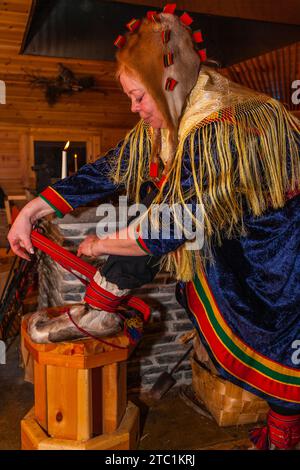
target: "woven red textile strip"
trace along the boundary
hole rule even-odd
[[[125,45],[126,41],[126,38],[124,36],[120,35],[119,35],[114,42],[114,45],[119,48],[121,48]]]
[[[171,4],[166,4],[164,8],[163,9],[163,13],[174,14],[174,13],[176,9],[176,5],[177,7],[176,3],[169,3]]]
[[[185,12],[186,13],[183,13],[180,17],[180,21],[186,26],[190,26],[193,22],[193,20],[189,14]]]
[[[198,51],[198,53],[202,62],[205,62],[207,59],[206,49],[202,49]]]
[[[137,19],[133,18],[130,22],[126,24],[127,29],[131,32],[133,32],[137,30],[140,26],[141,25],[141,21]]]
[[[193,38],[196,43],[200,43],[203,42],[203,38],[202,33],[200,30],[198,30],[193,33]]]
[[[176,86],[178,82],[174,79],[170,77],[166,79],[165,88],[168,91],[173,91]]]
[[[33,230],[31,234],[31,239],[33,246],[39,249],[49,255],[54,260],[70,272],[74,270],[87,278],[90,282],[87,292],[91,293],[94,300],[106,305],[115,310],[116,304],[121,304],[134,308],[143,314],[144,321],[147,321],[150,315],[150,308],[147,304],[137,297],[131,296],[118,297],[102,288],[92,279],[98,270],[96,268],[47,238],[36,230]],[[82,283],[87,284],[84,278],[79,277]]]
[[[150,166],[150,170],[149,174],[151,178],[156,178],[158,175],[158,164],[154,162],[151,162]]]
[[[147,15],[147,19],[151,21],[156,22],[158,19],[157,15],[158,15],[157,11],[148,11],[146,17]]]
[[[66,269],[70,271],[74,270],[86,277],[91,281],[98,270],[93,266],[83,260],[44,236],[36,230],[33,230],[31,236],[33,246],[39,249],[49,255],[53,259],[60,264]],[[83,283],[85,283],[83,279]]]

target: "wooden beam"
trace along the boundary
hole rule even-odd
[[[23,13],[28,14],[29,11],[31,7],[32,1],[33,0],[0,0],[0,12],[10,12]]]
[[[225,16],[256,20],[300,25],[300,15],[299,0],[287,0],[283,3],[282,0],[203,0],[179,0],[176,2],[178,10],[185,10],[189,12],[196,12],[206,14]],[[157,8],[162,9],[167,2],[163,0],[113,0],[118,2],[153,6]]]

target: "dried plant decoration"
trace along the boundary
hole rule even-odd
[[[69,95],[89,89],[95,89],[96,82],[94,77],[88,76],[77,77],[70,69],[59,63],[58,65],[59,73],[56,77],[52,78],[41,76],[35,74],[27,73],[27,75],[32,86],[36,86],[44,88],[45,92],[45,97],[49,105],[52,106],[57,103],[60,98],[63,94]]]

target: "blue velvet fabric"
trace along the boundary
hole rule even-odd
[[[213,293],[227,323],[236,334],[252,348],[269,358],[290,367],[300,367],[300,256],[299,252],[300,238],[300,195],[288,200],[283,208],[266,212],[263,216],[258,217],[245,213],[245,225],[247,236],[232,240],[224,239],[222,245],[214,247],[214,263],[207,267],[207,278]],[[76,175],[56,183],[54,187],[74,208],[94,200],[102,200],[122,188],[113,184],[107,177],[110,166],[111,157],[116,157],[121,144],[107,155],[91,165],[86,165]],[[152,255],[159,256],[174,250],[184,242],[184,238],[165,240],[160,235],[155,239],[143,238]],[[272,403],[292,408],[299,408],[299,404],[285,402],[265,395],[246,384],[240,382],[216,364],[222,376],[263,397]],[[187,140],[182,168],[182,185],[185,190],[191,189],[192,177]],[[177,288],[178,300],[185,306],[184,291],[184,283],[179,283]],[[196,168],[201,154],[201,147],[196,154]],[[124,160],[125,165],[129,150],[126,149]],[[215,151],[212,147],[211,155],[213,160]],[[299,355],[295,345],[298,339]],[[212,352],[208,351],[213,359]],[[175,232],[172,227],[171,234]]]
[[[282,209],[272,210],[259,217],[245,216],[245,224],[249,235],[233,240],[223,240],[221,247],[214,247],[214,264],[207,266],[207,278],[218,305],[226,322],[236,335],[255,350],[270,359],[287,366],[300,369],[300,224],[300,195],[289,200]],[[238,380],[221,367],[216,361],[200,331],[198,331],[215,365],[222,376],[273,403],[292,409],[300,409],[300,404],[280,400],[265,394]],[[184,284],[180,283],[178,291],[178,300],[186,307],[184,299]]]

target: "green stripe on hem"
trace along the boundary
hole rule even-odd
[[[64,216],[64,214],[62,213],[51,203],[41,194],[39,194],[39,197],[43,199],[49,206],[53,208],[55,212],[57,217],[59,218],[63,218]]]
[[[236,358],[248,366],[262,373],[271,378],[288,385],[295,385],[300,386],[300,377],[288,376],[282,373],[273,370],[258,361],[254,358],[249,356],[236,345],[233,341],[222,328],[214,314],[212,307],[209,301],[198,277],[197,277],[194,283],[199,296],[203,302],[210,321],[211,321],[214,330],[217,335],[220,339],[228,348]]]

